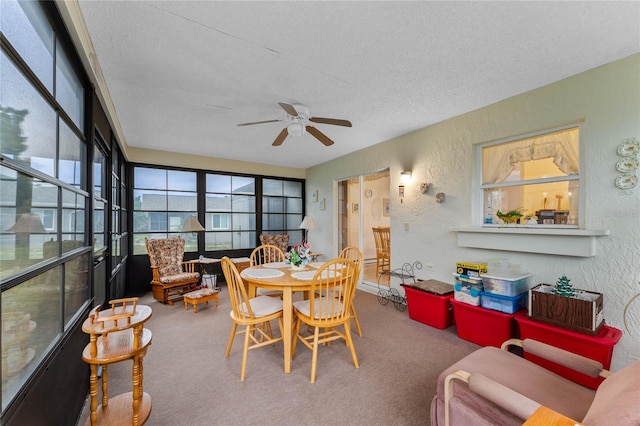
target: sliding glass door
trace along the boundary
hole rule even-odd
[[[349,246],[358,246],[363,253],[364,261],[363,281],[378,284],[380,278],[375,274],[376,254],[375,243],[372,230],[373,227],[390,227],[389,203],[390,185],[389,170],[384,170],[351,178],[338,182],[339,228],[339,250]],[[381,284],[389,282],[387,277],[380,280]]]

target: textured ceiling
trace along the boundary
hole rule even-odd
[[[306,168],[610,62],[640,52],[640,2],[492,2],[350,2],[80,1],[80,6],[122,130],[123,143],[129,146],[295,167]],[[238,123],[285,118],[278,102],[306,105],[311,116],[348,119],[354,124],[352,128],[321,124],[314,125],[336,143],[328,148],[308,134],[296,138],[289,136],[280,148],[270,145],[283,127],[282,121],[238,128]]]

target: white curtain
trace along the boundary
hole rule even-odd
[[[552,158],[555,165],[565,174],[576,174],[579,170],[579,159],[577,150],[578,142],[578,129],[574,128],[550,134],[484,148],[483,159],[483,184],[490,184],[503,182],[515,169],[519,162],[548,158]]]

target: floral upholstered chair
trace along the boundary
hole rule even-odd
[[[262,245],[274,245],[279,248],[285,253],[288,251],[289,243],[289,235],[285,234],[261,234],[260,237],[260,241]]]
[[[194,290],[200,279],[200,274],[195,271],[195,263],[183,263],[183,259],[185,242],[181,237],[176,238],[158,239],[145,239],[147,249],[153,276],[151,282],[153,297],[160,302],[172,305],[174,301],[181,300],[184,293]]]

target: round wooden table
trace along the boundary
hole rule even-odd
[[[257,287],[272,290],[278,290],[283,292],[283,324],[284,358],[284,369],[285,373],[290,373],[291,369],[291,358],[293,315],[293,292],[300,291],[309,291],[311,287],[311,277],[307,280],[297,278],[291,275],[302,271],[291,271],[289,265],[280,265],[278,262],[275,267],[268,264],[257,266],[253,266],[242,271],[241,275],[243,279],[248,285],[249,297],[255,297]],[[284,272],[282,276],[271,278],[261,278],[256,275],[252,276],[252,271],[258,271],[263,269],[273,269]],[[307,265],[303,272],[308,272],[308,275],[312,277],[316,269]]]

